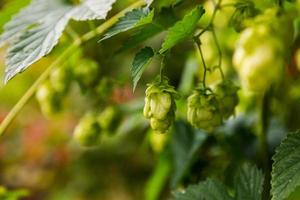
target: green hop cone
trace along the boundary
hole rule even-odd
[[[220,111],[219,104],[218,100],[214,94],[209,94],[204,90],[195,90],[192,95],[188,97],[187,119],[194,127],[198,128],[203,129],[210,132],[216,127],[222,124],[222,115]]]
[[[271,85],[278,84],[280,81],[284,70],[285,60],[287,52],[284,50],[290,46],[292,41],[293,35],[292,36],[293,30],[292,21],[290,15],[286,13],[280,13],[280,15],[276,9],[267,9],[262,15],[258,15],[241,34],[233,58],[233,63],[237,71],[241,81],[242,86],[245,90],[250,92],[261,93],[268,89]]]
[[[87,113],[86,115],[82,117],[76,127],[75,127],[73,136],[76,141],[81,145],[86,147],[93,146],[98,144],[101,131],[101,128],[98,122],[97,116],[96,115],[91,113]]]
[[[144,111],[144,116],[149,119],[150,119],[150,123],[151,127],[155,132],[159,133],[163,133],[167,132],[169,128],[175,119],[175,114],[176,108],[175,99],[179,97],[178,93],[175,91],[174,87],[170,86],[166,77],[165,77],[160,81],[159,79],[155,80],[152,84],[149,84],[146,93]]]
[[[236,106],[238,103],[238,96],[237,94],[238,88],[233,82],[229,81],[224,81],[217,85],[214,91],[214,93],[215,93],[219,103],[219,109],[223,116],[223,119],[226,119],[232,115]]]
[[[50,77],[50,81],[55,91],[56,91],[63,94],[67,93],[70,87],[72,78],[70,70],[69,70],[65,67],[62,66],[57,68],[51,73]]]
[[[36,98],[40,106],[42,112],[46,117],[50,118],[61,111],[62,109],[62,98],[61,94],[56,92],[52,85],[49,81],[46,81],[39,87],[36,93]]]
[[[99,124],[102,130],[104,130],[108,132],[109,133],[114,133],[116,130],[121,119],[120,112],[115,106],[109,106],[103,110],[99,115],[97,118]]]
[[[95,85],[97,83],[99,76],[100,72],[100,68],[98,64],[95,62],[91,60],[84,60],[79,63],[79,64],[75,66],[74,70],[73,74],[74,73],[75,78],[78,82],[81,88],[84,90]]]

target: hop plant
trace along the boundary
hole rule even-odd
[[[238,88],[233,82],[229,81],[223,81],[216,86],[214,92],[219,103],[219,108],[221,113],[223,117],[223,119],[226,119],[232,115],[236,106],[238,103],[238,96],[237,94]]]
[[[198,128],[203,129],[210,132],[216,127],[219,126],[222,122],[222,116],[219,104],[219,102],[215,94],[212,93],[208,93],[207,89],[196,89],[191,96],[188,97],[187,119],[194,127]]]
[[[239,75],[243,88],[248,91],[260,93],[268,89],[270,85],[278,83],[280,81],[284,66],[286,53],[284,48],[290,46],[292,35],[292,21],[289,16],[283,13],[279,15],[276,9],[265,10],[265,13],[256,17],[254,21],[242,32],[236,49],[233,58],[234,65]]]
[[[87,113],[82,117],[76,127],[75,127],[73,135],[75,140],[81,145],[83,146],[87,146],[87,147],[96,145],[99,141],[100,134],[101,132],[101,128],[98,122],[97,115],[93,113]]]
[[[144,116],[149,119],[150,119],[150,123],[151,127],[155,132],[159,133],[163,133],[167,132],[169,128],[175,119],[175,114],[176,108],[175,99],[179,98],[178,94],[173,87],[169,85],[168,80],[165,76],[162,80],[158,79],[152,83],[148,85],[146,92],[144,111]]]
[[[43,114],[47,117],[49,117],[49,118],[56,114],[62,110],[62,98],[61,94],[56,91],[53,87],[53,85],[49,82],[51,81],[45,81],[38,89],[36,93],[36,98],[39,104]]]

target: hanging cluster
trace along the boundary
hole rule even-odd
[[[166,79],[164,76],[162,80],[158,79],[152,83],[148,85],[146,92],[144,111],[144,116],[149,119],[150,119],[150,123],[151,127],[155,132],[159,133],[163,133],[167,132],[169,128],[175,119],[175,114],[176,108],[175,99],[178,98],[178,94],[173,87],[169,85],[167,77]]]
[[[233,57],[233,62],[238,73],[243,87],[245,89],[252,92],[262,92],[268,89],[271,85],[279,82],[284,72],[285,59],[287,54],[288,53],[284,50],[291,45],[293,34],[293,24],[289,13],[285,13],[276,9],[267,9],[262,15],[258,15],[241,34],[238,44]]]
[[[112,86],[111,80],[102,76],[100,67],[97,63],[92,60],[86,59],[82,59],[78,64],[66,65],[55,68],[50,75],[49,79],[44,82],[37,90],[36,94],[36,98],[40,105],[41,109],[43,113],[46,117],[50,118],[62,110],[64,97],[66,97],[70,90],[72,83],[76,83],[81,89],[82,93],[89,94],[95,97],[95,101],[105,101],[108,94],[110,94]],[[96,95],[100,93],[102,95]]]
[[[100,66],[92,60],[83,59],[77,64],[61,66],[53,70],[48,80],[45,81],[38,89],[36,93],[36,98],[40,105],[42,113],[47,117],[50,118],[54,116],[62,111],[64,99],[70,91],[72,83],[76,83],[84,94],[85,94],[93,99],[92,106],[102,105],[106,105],[110,104],[108,97],[112,94],[112,89],[114,85],[111,79],[102,75]],[[83,146],[91,146],[97,144],[102,133],[110,133],[114,132],[121,118],[119,110],[114,106],[101,106],[93,109],[94,110],[103,110],[100,112],[92,112],[88,111],[80,120],[74,130],[74,139]]]
[[[120,114],[116,107],[112,106],[108,106],[101,112],[88,112],[82,117],[77,125],[74,130],[74,138],[80,145],[90,147],[88,146],[93,146],[99,144],[101,137],[102,134],[108,134],[112,133],[116,131],[116,126],[120,121]]]
[[[216,98],[215,94],[207,92],[207,89],[196,89],[193,93],[188,99],[187,119],[194,127],[204,129],[208,131],[212,131],[214,127],[219,126],[222,122],[222,116],[220,112],[220,109],[217,98]]]
[[[199,128],[206,130],[210,132],[217,126],[221,125],[222,121],[228,119],[234,112],[235,107],[238,103],[238,99],[237,92],[238,88],[230,81],[225,81],[220,83],[216,86],[214,90],[209,89],[204,87],[195,89],[192,95],[188,97],[187,119],[194,127]]]
[[[223,120],[227,119],[234,113],[234,109],[238,102],[237,92],[238,88],[231,81],[224,81],[215,87],[214,91],[204,87],[195,89],[192,95],[187,98],[187,119],[194,127],[203,129],[209,132],[221,124]],[[175,100],[178,96],[177,92],[168,83],[167,78],[162,81],[157,81],[147,86],[144,110],[144,116],[150,120],[151,129],[159,133],[166,133],[175,118],[175,113],[176,107]]]

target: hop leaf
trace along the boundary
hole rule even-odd
[[[77,5],[72,5],[63,0],[33,0],[29,6],[25,8],[10,21],[5,26],[5,30],[0,37],[0,47],[6,43],[12,44],[8,50],[8,54],[6,59],[5,82],[13,78],[16,74],[21,72],[44,56],[50,53],[58,41],[70,19],[81,20],[104,19],[107,13],[110,9],[115,0],[86,0]]]
[[[291,133],[283,140],[281,144],[277,149],[275,154],[273,158],[274,161],[272,169],[272,182],[271,180],[272,188],[271,192],[273,196],[271,200],[284,200],[295,190],[297,186],[300,186],[300,172],[299,174],[300,166],[300,131],[296,131],[298,132]]]

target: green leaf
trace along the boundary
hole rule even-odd
[[[109,30],[100,41],[110,38],[118,34],[129,30],[135,28],[151,23],[153,19],[154,13],[153,9],[151,12],[148,8],[141,8],[139,9],[135,9],[125,14],[125,16],[119,19],[119,21],[110,29]]]
[[[25,70],[26,68],[40,59],[44,56],[50,53],[53,48],[57,43],[67,24],[70,19],[81,20],[104,19],[107,13],[110,9],[115,0],[100,1],[96,0],[88,0],[82,1],[82,3],[78,5],[67,4],[65,0],[33,0],[31,4],[25,8],[4,26],[5,31],[0,37],[0,46],[6,43],[11,43],[11,46],[8,50],[8,54],[6,60],[5,83],[17,74]]]
[[[221,183],[217,181],[211,179],[207,179],[207,180],[196,185],[191,185],[183,192],[177,192],[173,193],[173,199],[176,200],[232,200],[232,199],[229,195],[225,186]]]
[[[244,166],[239,169],[235,178],[236,200],[262,200],[263,183],[264,179],[263,174],[260,170],[258,170],[256,166],[248,165],[250,164],[245,164]]]
[[[174,127],[171,141],[171,145],[173,157],[174,172],[171,181],[171,185],[174,187],[179,183],[189,169],[195,158],[197,152],[207,137],[207,135],[199,130],[195,130],[189,125],[183,122],[179,121],[174,124]]]
[[[150,38],[151,38],[156,35],[167,29],[169,28],[167,27],[173,26],[177,20],[175,15],[173,9],[162,9],[158,14],[157,12],[153,22],[142,27],[135,32],[123,45],[118,52],[118,53],[124,51],[134,47]]]
[[[162,47],[159,52],[163,53],[174,46],[178,43],[187,38],[191,36],[195,30],[197,26],[198,22],[203,14],[205,13],[205,11],[202,6],[198,6],[186,15],[184,17],[181,21],[177,22],[174,26],[170,28]]]
[[[135,47],[141,43],[154,36],[163,31],[164,30],[160,27],[153,24],[148,24],[130,37],[127,41],[125,41],[121,48],[117,51],[118,53],[121,52],[125,51],[134,47]]]
[[[152,48],[148,47],[146,47],[136,54],[136,55],[133,62],[131,72],[132,72],[133,84],[133,89],[134,91],[136,87],[138,82],[140,79],[143,72],[150,62],[153,56],[154,56],[154,52]]]
[[[276,150],[276,152],[273,158],[274,162],[272,168],[272,178],[271,182],[272,188],[271,192],[272,194],[272,200],[283,200],[287,198],[300,184],[300,131],[296,131],[298,132],[288,134],[286,138],[282,142],[280,146]]]

